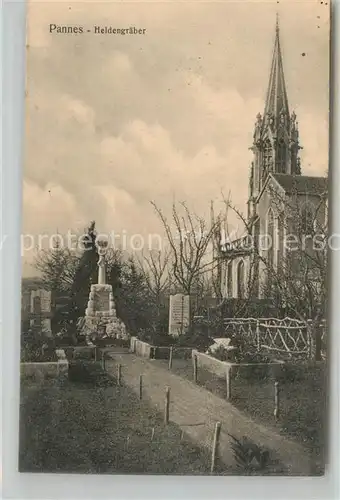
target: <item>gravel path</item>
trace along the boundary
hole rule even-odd
[[[315,473],[315,464],[307,450],[298,444],[285,438],[248,418],[231,404],[190,381],[175,374],[151,360],[141,358],[129,353],[107,353],[106,370],[112,373],[117,373],[119,363],[121,364],[122,382],[132,388],[135,392],[139,394],[140,376],[142,374],[143,388],[143,398],[147,398],[160,411],[164,412],[165,391],[166,387],[170,387],[170,420],[176,424],[199,445],[211,448],[212,444],[215,424],[218,420],[222,424],[220,440],[219,454],[224,463],[228,466],[233,465],[233,459],[228,432],[239,438],[246,436],[258,444],[272,450],[271,457],[282,465],[274,465],[271,472],[278,474],[310,475]]]

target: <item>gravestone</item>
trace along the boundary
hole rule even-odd
[[[182,294],[170,295],[169,318],[169,334],[173,336],[177,336],[183,334],[190,325],[190,296]]]
[[[29,311],[31,316],[30,323],[31,327],[37,326],[42,329],[45,335],[50,336],[52,335],[51,326],[51,291],[43,289],[38,289],[30,291],[30,298]]]

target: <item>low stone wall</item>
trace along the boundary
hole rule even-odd
[[[137,339],[138,341],[137,337],[132,336],[130,339],[130,350],[131,352],[135,352],[135,346]]]
[[[147,358],[151,358],[153,357],[154,347],[147,343],[137,339],[134,343],[134,351],[133,351],[136,355]]]
[[[131,337],[130,342],[130,351],[140,356],[155,359],[169,359],[170,355],[170,346],[154,346],[145,342],[141,341],[135,337]],[[177,347],[173,347],[173,359],[191,359],[192,348]]]
[[[51,362],[43,362],[21,363],[21,376],[27,378],[31,378],[37,381],[42,381],[46,379],[57,378],[63,378],[68,376],[68,362],[66,359],[65,361]]]
[[[64,350],[58,349],[57,348],[56,353],[58,361],[56,362],[28,362],[20,364],[21,377],[30,378],[38,382],[42,382],[44,380],[53,378],[62,379],[68,377],[68,372],[69,364],[65,354]]]
[[[267,368],[269,374],[276,378],[280,377],[284,367],[284,362],[279,361],[270,363],[233,363],[219,360],[207,354],[194,350],[192,352],[192,358],[197,357],[197,369],[202,368],[212,373],[219,378],[226,378],[227,375],[232,378],[237,375],[242,377],[244,375],[250,376],[252,370],[256,370],[261,367]]]
[[[192,350],[192,358],[197,358],[197,369],[202,368],[214,374],[219,378],[225,378],[227,374],[231,371],[233,364],[229,363],[216,359],[211,356],[196,350]]]

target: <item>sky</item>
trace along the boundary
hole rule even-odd
[[[161,226],[150,202],[154,201],[166,214],[170,213],[172,203],[184,201],[199,214],[208,217],[211,199],[219,207],[222,194],[231,196],[233,202],[243,211],[247,197],[252,138],[257,112],[263,112],[275,34],[276,13],[279,13],[281,44],[290,111],[296,111],[300,131],[302,168],[305,175],[325,175],[328,166],[329,60],[329,7],[327,2],[313,1],[187,1],[85,2],[29,2],[27,10],[27,71],[25,157],[23,187],[23,234],[38,235],[81,231],[94,219],[99,232],[132,235],[161,233]],[[96,25],[122,28],[133,26],[147,30],[145,35],[103,35],[86,32]],[[49,33],[50,24],[84,27],[84,34]],[[23,251],[23,276],[37,274],[32,267],[34,251]]]

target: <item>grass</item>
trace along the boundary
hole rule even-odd
[[[42,387],[36,386],[31,382],[23,380],[21,390],[19,470],[23,472],[112,473],[181,474],[207,474],[209,469],[209,457],[207,453],[186,440],[181,440],[181,430],[172,423],[165,427],[161,416],[144,402],[139,400],[128,388],[107,385],[100,387],[95,387],[88,384],[77,384],[66,381],[61,388],[54,380],[48,380]]]
[[[269,426],[282,434],[290,437],[310,448],[316,456],[322,456],[325,444],[326,401],[325,394],[327,389],[324,370],[321,366],[306,370],[305,376],[294,381],[288,379],[280,381],[280,419],[276,422],[273,415],[274,407],[274,378],[269,378],[262,381],[245,380],[241,378],[232,380],[232,404],[259,423]],[[198,383],[221,398],[226,398],[226,385],[225,380],[218,378],[206,370],[198,369]],[[193,370],[191,360],[177,360],[173,360],[172,372],[193,381]],[[167,369],[168,361],[156,360],[152,362],[157,364],[164,369]]]

